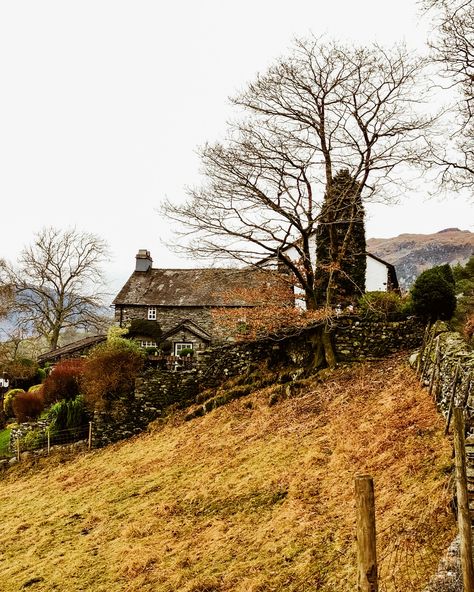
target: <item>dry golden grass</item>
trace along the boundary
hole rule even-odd
[[[173,421],[144,436],[84,456],[64,464],[46,463],[26,471],[25,466],[6,474],[0,486],[1,525],[0,590],[124,592],[249,592],[318,590],[343,592],[355,589],[353,477],[360,471],[374,475],[383,590],[420,590],[452,536],[453,520],[449,508],[450,444],[442,437],[442,426],[431,401],[402,361],[396,359],[336,371],[324,383],[308,380],[300,395],[269,407],[270,387],[190,422]]]

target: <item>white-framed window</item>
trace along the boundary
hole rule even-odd
[[[140,345],[142,348],[153,347],[157,347],[157,343],[154,341],[149,341],[142,340],[140,341]]]
[[[180,343],[175,343],[174,351],[174,355],[178,356],[180,352],[185,349],[193,349],[193,344],[189,342],[178,342]]]
[[[148,317],[147,315],[148,320],[156,320],[157,316],[157,308],[152,306],[151,306],[149,307],[148,308]]]

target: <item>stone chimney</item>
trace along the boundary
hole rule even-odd
[[[140,272],[145,272],[149,270],[152,266],[152,259],[149,251],[141,248],[136,256],[136,264],[135,271]]]

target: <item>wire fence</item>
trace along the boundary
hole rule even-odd
[[[0,458],[9,458],[16,457],[17,460],[21,460],[23,452],[41,452],[48,454],[55,449],[67,447],[76,448],[82,447],[87,449],[91,449],[93,441],[93,422],[89,423],[81,426],[59,430],[52,427],[37,427],[20,434],[13,431],[13,435],[9,433],[9,439],[2,442],[0,448]]]

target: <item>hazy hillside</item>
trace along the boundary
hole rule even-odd
[[[284,392],[283,386],[268,388],[187,423],[177,417],[149,434],[78,458],[64,465],[53,458],[29,470],[23,463],[3,476],[0,489],[1,522],[0,590],[10,592],[26,589],[36,592],[67,591],[119,592],[304,592],[347,592],[355,590],[353,477],[357,472],[369,472],[375,479],[381,574],[384,591],[420,591],[454,533],[450,504],[451,445],[443,438],[443,426],[431,400],[401,358],[394,359],[335,371],[324,381],[309,379],[297,395],[269,405],[269,396]]]
[[[474,233],[466,230],[462,231],[456,228],[449,228],[433,234],[402,234],[396,237],[385,239],[372,238],[367,241],[367,247],[368,251],[395,265],[401,287],[405,289],[409,288],[420,272],[432,266],[446,263],[453,264],[460,262],[464,264],[474,252]]]

